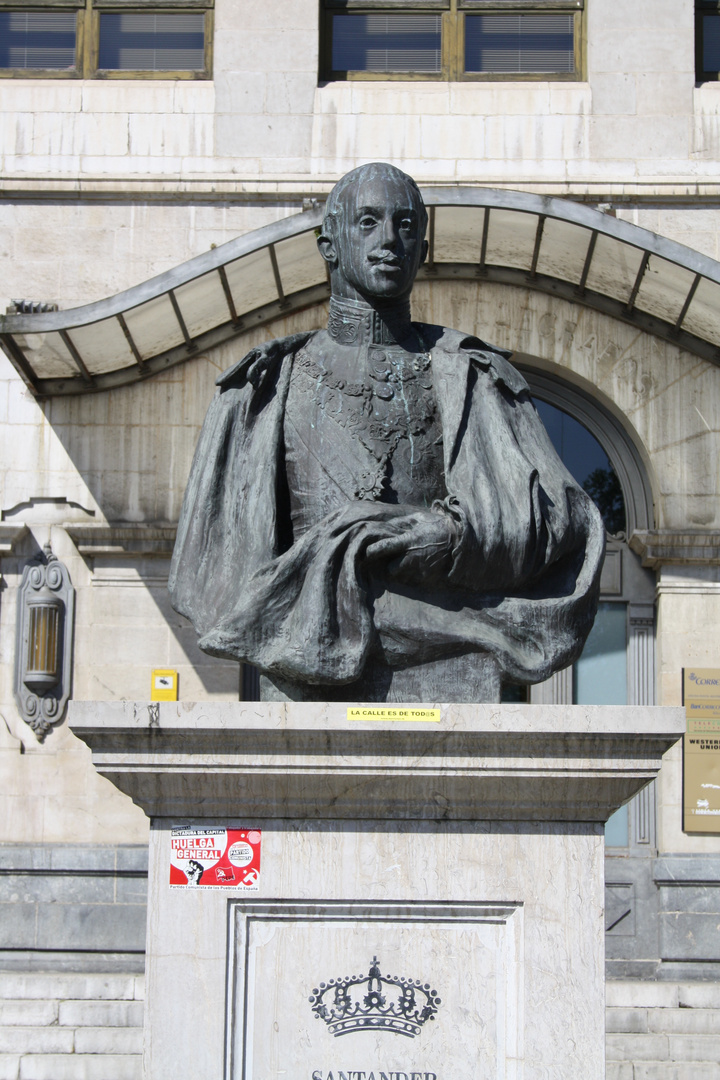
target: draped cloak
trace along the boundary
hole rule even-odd
[[[538,682],[577,659],[591,627],[597,604],[605,534],[598,510],[560,462],[530,398],[527,383],[503,353],[457,331],[421,324],[422,337],[430,343],[433,382],[442,426],[447,497],[438,509],[453,519],[459,534],[446,580],[428,587],[421,581],[402,585],[383,579],[381,570],[369,571],[363,555],[370,544],[393,534],[398,508],[381,502],[350,500],[293,542],[283,462],[283,419],[295,354],[314,336],[307,333],[265,343],[221,375],[199,439],[182,508],[169,582],[173,607],[192,621],[206,653],[256,664],[264,672],[296,683],[338,685],[359,680],[369,657],[380,655],[389,666],[402,667],[469,652],[490,654],[508,679],[525,683]]]

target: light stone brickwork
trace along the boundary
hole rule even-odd
[[[548,81],[485,83],[352,82],[318,85],[319,9],[316,0],[279,0],[259,5],[247,0],[216,0],[214,80],[182,82],[9,81],[4,84],[0,120],[0,170],[5,188],[42,186],[48,190],[100,190],[135,182],[145,192],[181,182],[188,190],[207,181],[221,181],[229,191],[259,191],[311,181],[324,184],[361,161],[376,158],[392,160],[426,182],[502,183],[571,192],[687,193],[695,182],[717,186],[719,86],[695,88],[693,0],[594,0],[586,5],[586,81],[571,84]]]
[[[720,988],[717,984],[687,983],[656,983],[629,981],[608,983],[606,998],[606,1080],[718,1080],[720,1076]]]
[[[0,1080],[141,1080],[141,1067],[144,976],[96,974],[20,974],[0,972]]]
[[[44,202],[41,209],[35,204],[6,202],[0,203],[0,250],[8,268],[0,278],[0,310],[4,313],[12,298],[31,297],[59,304],[61,310],[87,304],[126,289],[247,232],[261,227],[300,209],[296,204],[252,205],[195,201],[186,204],[134,202],[126,194],[111,205],[68,201]]]

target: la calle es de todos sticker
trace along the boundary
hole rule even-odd
[[[170,887],[187,889],[198,888],[223,888],[258,891],[259,886],[261,843],[261,831],[252,829],[215,827],[201,828],[184,826],[171,829]]]

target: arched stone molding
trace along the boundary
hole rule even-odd
[[[330,292],[326,269],[316,249],[315,232],[324,212],[317,203],[307,210],[247,233],[114,296],[67,311],[58,311],[54,305],[27,299],[14,301],[12,314],[0,317],[0,345],[32,392],[39,397],[92,393],[148,378],[256,327],[326,299]],[[427,262],[420,269],[420,281],[474,281],[523,287],[591,309],[684,349],[715,364],[720,364],[720,263],[698,251],[579,203],[524,192],[459,185],[423,189],[429,217]]]
[[[490,282],[423,282],[418,283],[413,297],[415,317],[473,332],[491,344],[514,351],[515,362],[550,372],[585,391],[628,433],[651,486],[656,530],[715,529],[720,527],[718,463],[720,459],[720,377],[712,364],[646,332],[607,315],[533,289]],[[633,487],[628,476],[624,484]]]
[[[515,349],[515,361],[559,378],[603,407],[610,427],[617,423],[635,448],[651,487],[655,530],[704,531],[720,528],[717,467],[720,456],[720,394],[716,391],[720,375],[714,365],[607,315],[525,288],[487,281],[419,281],[413,297],[414,317],[464,329],[499,347]],[[156,486],[139,499],[138,512],[146,520],[174,520],[202,420],[213,393],[215,376],[263,340],[325,325],[327,306],[321,302],[256,327],[152,379],[116,390],[109,397],[109,415],[99,422],[98,395],[70,398],[57,397],[41,405],[55,431],[61,433],[73,459],[93,461],[103,454],[110,426],[132,462],[141,444],[129,425],[144,429],[146,440],[166,457],[169,438],[173,446],[171,494],[166,506],[158,507]],[[622,462],[611,445],[607,448],[627,493],[637,486],[630,476],[623,476]],[[122,516],[123,493],[118,491],[108,507],[109,517]],[[148,445],[142,471],[147,473]],[[643,532],[640,515],[634,528]]]

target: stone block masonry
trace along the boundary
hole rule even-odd
[[[606,993],[606,1080],[720,1080],[720,984],[699,982],[661,983],[638,981],[608,982]]]
[[[0,1080],[141,1080],[141,1066],[144,975],[0,972]]]

